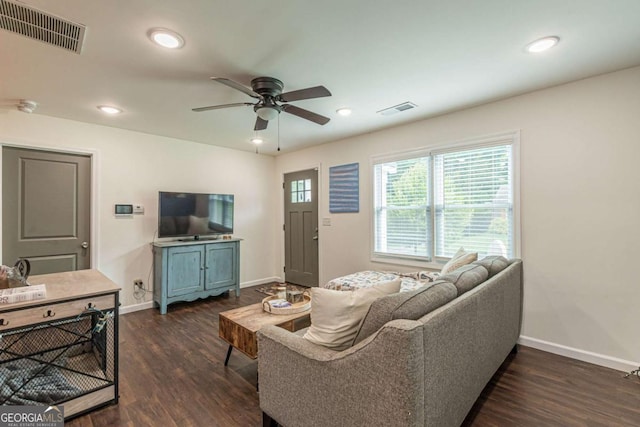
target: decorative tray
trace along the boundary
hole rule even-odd
[[[300,313],[309,310],[311,307],[311,297],[306,292],[302,294],[303,298],[303,301],[292,303],[285,307],[280,307],[272,304],[277,301],[282,301],[286,302],[286,300],[283,300],[277,296],[271,296],[267,297],[262,300],[262,306],[264,311],[273,314],[278,314],[283,315]]]

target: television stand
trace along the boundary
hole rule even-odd
[[[232,289],[238,297],[240,292],[239,279],[239,245],[240,239],[196,240],[153,243],[154,261],[154,303],[159,307],[161,314],[166,314],[168,305],[175,302],[193,301],[200,298],[219,295]]]
[[[178,239],[177,241],[182,242],[204,241],[216,240],[220,240],[220,236],[216,235],[210,236],[206,236],[196,235],[191,238]]]

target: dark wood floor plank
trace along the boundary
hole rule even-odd
[[[222,311],[258,302],[265,296],[254,288],[244,288],[239,299],[231,294],[194,302],[171,305],[167,314],[163,316],[155,309],[126,314],[120,317],[120,403],[91,412],[65,423],[66,427],[147,426],[202,426],[241,427],[262,425],[262,418],[257,390],[257,362],[234,350],[227,366],[223,366],[228,345],[218,337],[218,314]],[[489,383],[463,423],[465,427],[506,426],[530,427],[551,426],[640,426],[640,378],[623,379],[623,373],[521,346],[518,353],[509,357]]]
[[[463,425],[468,426],[506,425],[513,426],[640,426],[640,381],[635,382],[624,379],[621,372],[570,359],[522,346],[517,356],[510,356],[482,393]]]

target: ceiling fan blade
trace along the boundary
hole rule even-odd
[[[256,122],[254,127],[254,131],[266,130],[264,129],[266,129],[268,125],[268,121],[267,121],[263,119],[258,116],[256,119]]]
[[[230,87],[242,92],[252,97],[257,99],[261,99],[261,96],[250,88],[243,85],[239,83],[229,79],[216,77],[211,77],[211,81],[212,80]]]
[[[248,106],[252,106],[255,104],[249,103],[234,103],[230,104],[227,104],[212,106],[193,108],[192,111],[196,112],[200,112],[218,109],[229,108],[229,107]]]
[[[304,109],[288,104],[284,104],[280,107],[286,112],[308,120],[316,123],[322,125],[324,125],[330,121],[330,119],[326,117],[312,112],[308,110]]]
[[[330,91],[323,86],[317,86],[304,89],[289,92],[281,94],[278,98],[279,101],[285,102],[289,102],[308,99],[331,96]]]

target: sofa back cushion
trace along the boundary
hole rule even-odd
[[[480,260],[473,262],[473,264],[480,265],[484,267],[488,270],[489,278],[493,277],[493,276],[506,268],[510,263],[505,257],[501,256],[488,256]]]
[[[378,299],[373,302],[363,320],[353,343],[356,344],[377,331],[388,322],[395,319],[403,319],[416,320],[430,312],[456,298],[457,294],[455,286],[448,282],[439,280],[431,284],[413,291],[400,293],[386,296]]]
[[[450,282],[456,287],[458,295],[461,295],[483,282],[487,279],[489,275],[488,271],[484,266],[476,264],[469,264],[463,266],[448,274],[439,276],[439,279]]]
[[[311,288],[311,325],[303,337],[312,343],[336,350],[343,350],[351,346],[358,331],[358,327],[370,306],[375,300],[390,294],[395,294],[400,291],[401,281],[400,278],[379,284],[373,287],[356,289],[352,291],[339,291],[330,289],[316,288]]]

